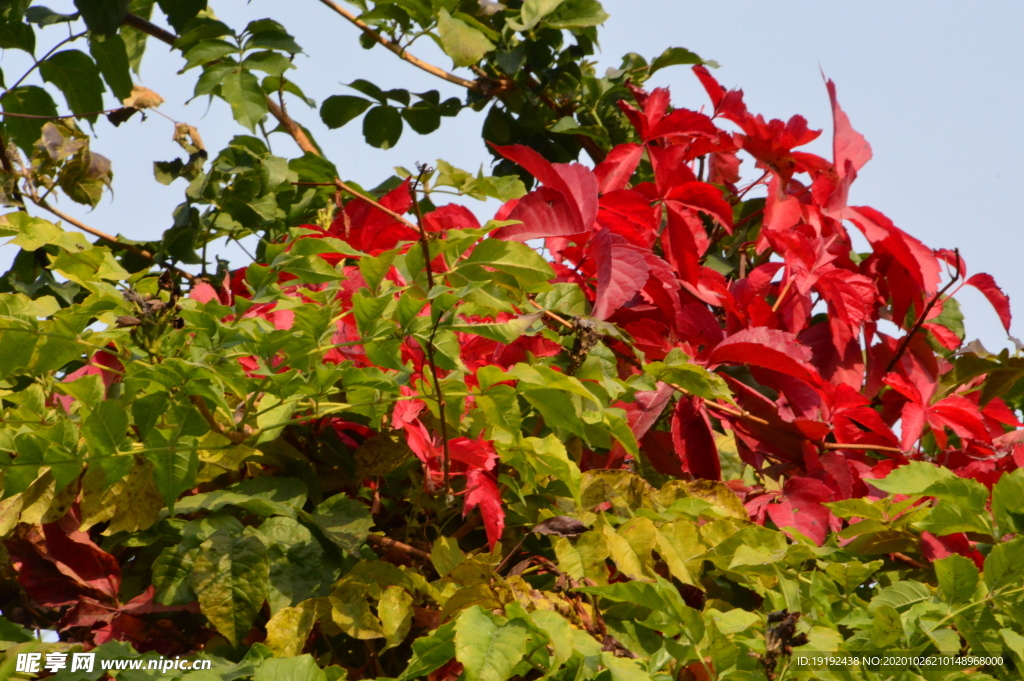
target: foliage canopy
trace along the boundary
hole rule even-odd
[[[872,154],[826,82],[834,119],[832,159],[797,150],[820,135],[801,117],[766,121],[714,78],[709,61],[676,46],[649,60],[632,53],[602,77],[591,59],[606,14],[597,0],[354,0],[355,11],[321,0],[368,48],[431,73],[462,92],[387,90],[360,78],[318,106],[328,128],[360,124],[369,146],[399,148],[404,133],[430,134],[448,117],[479,112],[493,169],[472,173],[439,161],[400,172],[373,190],[343,178],[288,108],[314,107],[292,75],[301,45],[273,18],[231,28],[195,0],[76,0],[74,15],[5,0],[0,3],[0,47],[36,54],[36,33],[69,35],[0,95],[3,110],[0,232],[18,252],[0,283],[0,566],[0,675],[15,675],[16,653],[94,650],[101,659],[197,655],[213,661],[212,670],[177,673],[184,681],[393,679],[443,681],[652,681],[730,679],[1018,678],[1024,655],[1024,442],[1024,359],[965,343],[958,286],[980,288],[1010,330],[1010,303],[988,274],[971,274],[957,251],[929,248],[873,208],[848,204],[849,188]],[[223,98],[244,131],[212,154],[193,125],[175,124],[183,157],[154,163],[155,180],[185,189],[171,226],[159,241],[139,242],[108,234],[65,215],[55,197],[95,207],[114,178],[83,121],[130,125],[163,100],[132,80],[153,39],[173,45],[198,96]],[[892,652],[1001,659],[1001,663],[815,667],[794,661],[810,651],[837,656]],[[666,89],[643,89],[658,69],[689,65],[709,100],[675,108]],[[242,266],[213,257],[217,242],[258,236],[253,262]],[[452,60],[452,72],[420,60],[409,49],[417,39],[433,39]],[[288,134],[304,153],[291,160],[271,155],[265,137]],[[450,195],[502,204],[486,223]],[[117,678],[173,678],[174,673],[122,672]],[[56,630],[59,642],[38,641],[38,629]],[[64,669],[55,678],[100,678]]]

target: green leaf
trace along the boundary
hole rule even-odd
[[[720,399],[732,401],[732,394],[724,380],[719,376],[698,365],[689,363],[672,366],[665,366],[660,362],[655,362],[648,365],[647,370],[659,381],[679,386],[689,394],[711,400]]]
[[[453,18],[447,9],[441,8],[437,18],[441,45],[444,52],[450,56],[456,66],[471,66],[480,61],[486,53],[494,50],[495,46],[481,31],[471,26],[462,20]]]
[[[344,551],[353,552],[364,543],[371,527],[373,526],[373,520],[365,506],[357,501],[348,498],[341,493],[328,499],[315,508],[311,520],[319,527],[326,537]]]
[[[34,53],[35,43],[35,34],[33,28],[28,24],[17,22],[10,23],[0,23],[0,49],[20,49],[30,54]]]
[[[54,84],[63,94],[71,111],[78,116],[88,113],[94,113],[86,119],[94,123],[97,117],[95,113],[103,109],[103,93],[105,88],[100,77],[100,72],[96,64],[89,56],[78,50],[59,51],[40,64],[39,70],[44,81]]]
[[[456,659],[463,664],[465,681],[504,681],[510,677],[515,667],[524,656],[529,630],[522,624],[515,620],[499,627],[491,615],[480,606],[476,605],[463,610],[455,624],[455,645]]]
[[[667,67],[675,65],[696,64],[701,64],[706,63],[698,55],[682,47],[670,47],[652,61],[649,68],[648,74],[652,75],[657,71]]]
[[[245,42],[244,49],[249,50],[260,48],[283,51],[293,54],[301,53],[302,49],[280,23],[270,19],[261,19],[249,23],[245,30],[251,35]]]
[[[6,113],[29,114],[35,116],[57,116],[57,109],[51,97],[43,88],[35,86],[21,86],[8,91],[0,101]],[[39,139],[45,120],[7,117],[4,122],[9,138],[30,157],[33,153],[35,144]]]
[[[906,608],[916,603],[927,601],[933,598],[931,590],[924,584],[911,580],[907,580],[895,583],[882,589],[878,593],[871,601],[871,607],[874,608],[880,605],[886,605],[897,609]]]
[[[388,149],[393,148],[401,136],[403,127],[402,118],[397,108],[386,105],[374,106],[367,112],[363,120],[363,134],[367,143],[375,148]]]
[[[294,517],[306,500],[306,485],[295,478],[272,476],[265,476],[242,481],[226,488],[189,496],[177,503],[175,507],[175,513],[187,515],[202,511],[214,512],[230,504],[262,517],[276,515]],[[259,453],[251,449],[254,455]]]
[[[256,670],[253,681],[328,681],[327,675],[324,670],[319,667],[311,655],[306,654],[296,657],[267,659]]]
[[[626,658],[618,657],[613,652],[602,652],[601,657],[601,663],[607,668],[610,673],[613,681],[650,681],[651,677],[644,668],[638,661]]]
[[[114,35],[122,24],[129,8],[130,0],[75,0],[74,4],[81,14],[88,28],[95,33],[108,37]]]
[[[251,131],[255,132],[256,126],[267,114],[268,110],[267,99],[255,75],[239,67],[234,67],[220,82],[220,96],[231,105],[234,119]]]
[[[118,34],[102,40],[95,38],[89,42],[90,52],[105,80],[116,98],[120,101],[130,97],[133,86],[130,71],[128,55],[124,41]]]
[[[83,423],[81,431],[86,441],[90,454],[90,458],[111,457],[126,449],[127,433],[129,423],[128,412],[122,402],[118,400],[104,400],[97,405]]]
[[[195,560],[191,580],[192,587],[198,597],[201,610],[215,628],[234,645],[238,645],[247,634],[267,595],[269,564],[266,547],[254,530],[248,528],[238,536],[217,532],[203,543]]]
[[[947,557],[933,562],[940,592],[945,600],[952,604],[966,602],[972,598],[979,582],[979,570],[973,561],[958,554],[953,554]]]
[[[340,128],[363,113],[371,106],[372,102],[364,98],[348,95],[334,95],[325,99],[321,106],[320,113],[321,118],[325,125],[330,129]]]
[[[934,483],[951,479],[956,477],[954,473],[948,469],[937,465],[920,461],[912,461],[907,464],[894,469],[889,475],[882,479],[871,481],[873,485],[884,491],[903,494],[923,494]]]
[[[546,17],[542,22],[549,27],[559,29],[572,29],[596,26],[605,22],[610,17],[603,9],[601,3],[596,0],[566,0],[559,5],[557,9]]]
[[[185,30],[187,24],[203,10],[207,8],[207,0],[157,0],[162,11],[166,14],[168,22],[175,30],[180,32]]]
[[[450,328],[456,331],[477,335],[509,345],[523,335],[543,314],[535,313],[520,316],[501,323],[464,323],[452,324]]]
[[[41,27],[62,23],[69,23],[76,20],[80,17],[77,13],[67,14],[62,14],[42,5],[37,5],[28,8],[25,13],[25,21],[38,25]]]
[[[477,246],[469,257],[464,260],[460,267],[473,266],[486,266],[515,277],[524,288],[541,282],[545,282],[554,277],[553,271],[548,263],[534,250],[525,244],[497,239],[486,239]]]
[[[546,16],[555,10],[564,0],[525,0],[520,11],[520,22],[510,22],[510,25],[516,30],[525,32],[531,30]]]
[[[437,107],[427,102],[421,101],[410,107],[405,108],[401,112],[402,117],[411,128],[419,134],[428,134],[440,128],[441,114]]]
[[[426,635],[415,640],[412,645],[413,656],[405,670],[397,681],[407,681],[425,676],[449,662],[455,655],[455,647],[454,643],[455,629],[455,622],[449,622]]]
[[[984,577],[986,585],[993,590],[1010,583],[1020,580],[1024,575],[1024,537],[1018,537],[1012,541],[998,544],[994,547],[986,558],[984,566]]]
[[[992,513],[999,527],[1000,536],[1009,533],[1024,533],[1024,470],[1018,469],[1011,472],[1003,474],[999,480],[992,488]]]
[[[288,58],[280,53],[266,50],[249,54],[242,62],[241,67],[245,69],[261,71],[272,76],[280,77],[288,70],[295,67]]]
[[[180,494],[194,486],[198,465],[198,453],[191,445],[191,438],[187,438],[183,441],[176,437],[169,439],[160,431],[153,430],[147,440],[147,449],[144,454],[154,465],[154,480],[167,506],[173,510],[175,501]]]

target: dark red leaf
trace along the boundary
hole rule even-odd
[[[682,395],[677,403],[673,414],[671,428],[673,443],[683,471],[698,478],[714,480],[721,480],[721,467],[718,452],[708,414],[701,398]]]
[[[605,229],[600,231],[593,237],[587,250],[587,255],[595,261],[597,272],[597,292],[591,316],[601,320],[605,320],[643,288],[649,278],[649,268],[645,256],[646,250],[628,243],[624,238]]]

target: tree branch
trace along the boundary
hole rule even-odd
[[[375,547],[383,549],[392,549],[416,558],[423,560],[430,560],[431,556],[426,552],[406,544],[380,535],[371,534],[367,536],[367,543]]]
[[[146,250],[129,243],[122,242],[118,238],[91,227],[53,207],[43,199],[38,199],[34,197],[29,197],[36,205],[87,233],[110,242],[138,256],[157,264],[153,254]],[[195,276],[174,266],[168,268],[192,283],[196,280]]]
[[[466,79],[443,70],[408,53],[400,46],[388,40],[352,13],[331,0],[320,0],[320,2],[360,29],[365,34],[400,58],[433,75],[449,82],[466,88],[470,90],[479,91],[481,87],[479,82]]]
[[[320,157],[321,153],[311,141],[303,129],[289,116],[282,106],[277,103],[268,95],[266,99],[269,113],[275,118],[295,141],[301,150]],[[124,24],[158,39],[173,47],[179,37],[137,15],[129,13],[125,16]]]

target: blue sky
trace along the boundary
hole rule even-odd
[[[743,88],[750,110],[783,119],[799,112],[825,133],[806,149],[830,157],[831,116],[821,71],[836,82],[841,105],[874,148],[874,159],[865,166],[851,192],[851,203],[874,206],[931,247],[959,247],[971,272],[989,271],[1015,302],[1024,301],[1022,213],[1016,203],[1024,194],[1022,107],[1024,100],[1024,3],[1000,1],[973,3],[938,1],[786,2],[603,0],[611,18],[602,31],[601,68],[618,65],[622,54],[633,51],[652,57],[668,46],[684,46],[722,65],[714,74],[726,86]],[[460,89],[432,77],[378,48],[368,51],[359,48],[357,30],[315,0],[212,1],[214,10],[232,26],[269,15],[283,22],[307,52],[291,75],[317,103],[329,95],[350,92],[343,84],[362,77],[386,88],[439,89],[443,96],[462,96]],[[171,141],[172,124],[157,115],[115,129],[101,119],[94,148],[113,160],[114,194],[92,212],[65,201],[60,207],[98,228],[134,238],[155,237],[170,225],[171,210],[183,197],[184,184],[165,187],[152,180],[152,161],[173,159],[181,150]],[[310,128],[343,176],[371,186],[386,178],[394,167],[443,159],[469,170],[489,161],[478,134],[483,117],[470,111],[445,121],[438,132],[423,138],[407,129],[396,148],[383,152],[364,145],[358,121],[333,132],[321,126],[317,112],[295,101],[289,111]],[[165,96],[164,114],[197,126],[212,151],[241,131],[222,102],[195,101],[185,106],[198,73],[176,74],[183,61],[161,44],[151,40],[140,82]],[[980,295],[966,288],[961,294],[969,338],[979,338],[992,350],[1008,344],[997,318]],[[676,67],[658,73],[653,84],[671,87],[675,106],[699,109],[708,102],[688,68]],[[7,50],[0,63],[9,83],[29,64],[21,53]],[[451,63],[428,39],[417,43],[412,52],[447,69]],[[298,154],[289,137],[273,135],[274,152],[285,157]],[[46,4],[58,11],[74,11],[70,0],[52,0]],[[1011,332],[1024,337],[1023,307]],[[6,265],[13,253],[0,253],[0,263]]]

